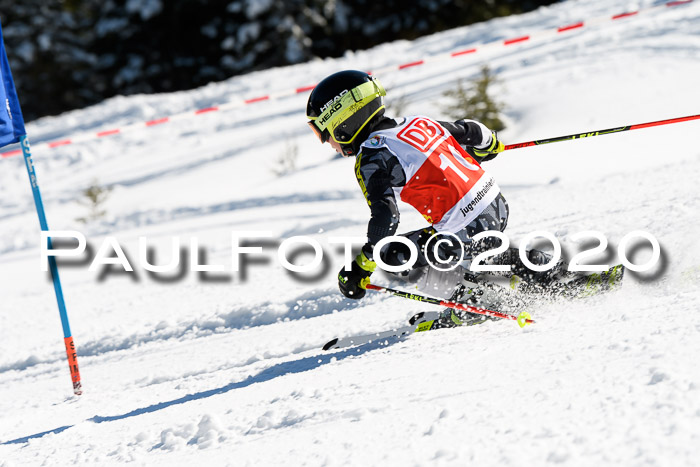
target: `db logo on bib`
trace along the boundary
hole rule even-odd
[[[436,141],[445,135],[443,128],[432,121],[422,118],[417,118],[401,131],[397,134],[397,138],[409,144],[422,152],[426,152]]]

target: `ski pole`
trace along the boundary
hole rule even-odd
[[[523,310],[517,317],[512,315],[477,307],[424,296],[372,284],[367,284],[366,289],[390,294],[396,296],[422,302],[461,310],[473,313],[504,319],[517,321],[521,328],[534,322],[529,314]]]
[[[507,145],[503,148],[506,150],[522,148],[532,146],[578,139],[602,135],[658,126],[694,120],[700,119],[700,115],[689,116],[631,125],[608,129],[562,136],[513,144]]]
[[[68,360],[74,394],[78,395],[82,395],[82,387],[81,380],[77,358],[77,353],[70,327],[64,298],[55,257],[49,256],[48,261],[60,315],[64,336],[64,343]],[[32,189],[36,209],[39,219],[41,231],[49,231],[42,199],[32,158],[29,142],[26,135],[20,137],[20,144],[23,154]],[[46,239],[48,248],[51,248],[51,237]]]

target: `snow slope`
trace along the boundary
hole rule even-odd
[[[63,267],[61,273],[85,391],[79,398],[72,396],[53,291],[39,264],[36,214],[20,158],[0,161],[0,466],[136,463],[140,465],[434,465],[696,465],[700,450],[700,316],[699,216],[700,122],[691,122],[506,152],[485,167],[498,179],[512,210],[507,233],[514,244],[533,230],[550,230],[571,248],[570,234],[587,230],[601,230],[614,246],[628,232],[645,229],[662,244],[662,259],[654,274],[627,277],[621,291],[581,303],[545,305],[534,314],[537,323],[521,330],[514,323],[492,322],[478,327],[438,331],[326,354],[319,347],[334,336],[386,330],[429,306],[370,293],[359,303],[341,299],[334,277],[344,258],[328,242],[332,236],[364,236],[368,213],[349,160],[338,158],[309,133],[303,114],[305,94],[224,113],[214,113],[130,133],[36,153],[34,158],[51,229],[83,231],[96,250],[107,235],[115,237],[134,264],[135,274],[89,272],[87,263]],[[535,41],[381,76],[391,99],[405,101],[403,114],[422,113],[442,119],[443,92],[459,78],[471,78],[487,62],[504,83],[497,95],[507,103],[508,128],[500,136],[509,143],[697,114],[700,108],[700,2],[585,28],[547,41]],[[85,131],[96,131],[310,83],[343,68],[372,69],[584,20],[655,5],[654,1],[570,0],[530,13],[445,32],[411,42],[395,42],[344,57],[256,73],[188,92],[112,99],[97,106],[32,123],[27,129],[35,144]],[[268,264],[250,263],[245,276],[230,272],[232,232],[271,231],[277,240],[307,234],[323,244],[328,265],[315,281],[294,281],[275,261],[276,248],[265,248]],[[160,264],[170,259],[175,238],[187,247],[194,236],[206,251],[206,264],[222,264],[226,271],[202,277],[185,269],[183,277],[150,277],[138,264],[138,238],[146,235]],[[74,221],[87,213],[80,193],[94,181],[110,188],[106,220],[85,226]],[[275,176],[276,160],[296,146],[298,170]],[[401,232],[423,226],[421,217],[404,205]],[[642,263],[649,252],[641,249],[635,257]]]

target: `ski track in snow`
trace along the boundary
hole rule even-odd
[[[696,465],[700,450],[700,370],[693,357],[700,352],[700,265],[699,122],[691,122],[506,152],[484,167],[496,177],[511,207],[507,232],[513,245],[536,229],[555,233],[569,253],[578,246],[568,237],[586,229],[604,232],[610,243],[607,257],[595,259],[612,263],[622,236],[637,229],[651,232],[663,247],[659,267],[648,273],[627,275],[621,291],[579,302],[543,304],[533,315],[537,324],[521,329],[511,322],[491,322],[477,327],[442,330],[325,353],[319,348],[333,337],[381,331],[404,325],[411,314],[431,307],[370,292],[363,301],[345,300],[337,291],[334,277],[344,258],[328,241],[333,236],[364,236],[369,212],[355,181],[352,162],[335,156],[308,132],[303,114],[306,96],[299,96],[201,117],[34,154],[34,159],[51,229],[83,231],[94,249],[108,234],[117,238],[138,271],[134,275],[88,272],[86,262],[60,269],[85,391],[80,398],[72,397],[51,282],[38,270],[37,223],[22,161],[17,158],[0,161],[0,330],[0,467],[35,465],[108,465],[132,462],[141,465],[590,465]],[[504,142],[509,143],[697,114],[700,95],[696,81],[700,71],[700,3],[696,2],[537,41],[380,77],[393,99],[408,99],[403,114],[422,113],[442,119],[443,92],[459,78],[471,78],[487,62],[503,82],[496,95],[507,104]],[[164,95],[117,97],[90,108],[42,119],[27,126],[34,142],[123,125],[316,81],[341,68],[371,69],[599,16],[651,6],[657,1],[568,1],[532,12],[355,53],[340,58],[254,73],[191,91]],[[295,281],[275,263],[275,245],[264,248],[268,263],[252,262],[244,275],[229,273],[204,279],[187,270],[180,276],[154,278],[138,270],[138,237],[147,236],[159,263],[168,261],[174,237],[184,246],[196,235],[211,264],[231,265],[231,231],[272,231],[278,239],[307,234],[322,243],[327,261],[318,281]],[[106,203],[107,219],[86,227],[74,222],[87,211],[77,200],[94,179],[112,189]],[[297,171],[277,177],[273,172],[278,157],[292,145],[298,147]],[[423,227],[423,219],[403,207],[400,232]],[[645,262],[649,248],[630,249],[630,260]]]

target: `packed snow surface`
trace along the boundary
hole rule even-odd
[[[15,157],[0,161],[0,466],[141,464],[147,465],[696,465],[700,456],[700,248],[700,122],[689,122],[504,152],[485,166],[497,179],[511,207],[507,234],[514,245],[534,230],[553,232],[568,249],[576,232],[596,230],[608,237],[611,255],[599,261],[615,264],[616,246],[628,232],[650,232],[663,248],[658,266],[648,273],[627,276],[620,291],[580,302],[545,304],[532,312],[536,323],[521,329],[512,321],[431,332],[327,353],[319,348],[332,337],[381,331],[403,325],[412,314],[435,307],[371,292],[361,301],[346,300],[338,293],[335,276],[344,261],[330,237],[365,235],[369,211],[354,178],[353,161],[340,158],[313,137],[304,118],[305,94],[205,115],[33,154],[51,229],[83,231],[94,255],[109,235],[123,248],[135,272],[89,271],[90,258],[60,268],[85,391],[81,397],[72,395],[53,287],[40,268],[38,225],[22,159]],[[444,94],[459,78],[472,79],[486,63],[503,82],[493,92],[506,106],[507,129],[500,135],[507,144],[700,113],[700,2],[695,1],[562,34],[379,76],[388,91],[389,111],[446,119]],[[317,82],[329,73],[348,68],[368,70],[658,4],[648,0],[569,0],[536,11],[322,61],[246,75],[187,92],[115,98],[90,108],[32,122],[27,132],[34,143],[111,128]],[[325,248],[322,271],[305,281],[294,279],[278,264],[276,247],[268,245],[238,272],[232,272],[232,232],[273,234],[255,243],[309,235]],[[139,262],[139,237],[146,237],[157,264],[166,264],[182,247],[186,253],[203,250],[198,263],[221,266],[223,271],[192,272],[192,257],[183,273],[149,274]],[[89,213],[83,190],[93,184],[108,188],[105,219],[84,224],[75,220]],[[423,219],[404,204],[400,232],[423,227]],[[628,252],[639,264],[649,257],[649,247]],[[283,171],[283,160],[296,151],[296,170]]]

